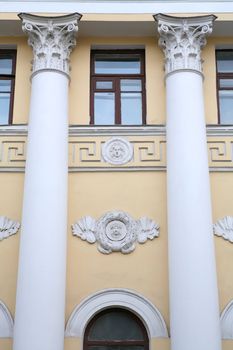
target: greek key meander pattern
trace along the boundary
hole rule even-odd
[[[117,128],[107,129],[106,130],[95,128],[95,137],[90,128],[70,128],[69,147],[69,172],[90,171],[136,171],[140,170],[151,171],[166,171],[166,143],[165,128],[148,127],[140,129],[117,130]],[[27,132],[25,128],[23,130],[17,129],[13,131],[9,129],[0,130],[0,172],[8,171],[23,172],[25,167],[27,136]],[[207,139],[210,171],[233,171],[233,129],[222,129],[218,128],[207,128]],[[118,137],[125,138],[130,142],[133,147],[133,157],[128,163],[121,165],[110,164],[104,161],[101,152],[102,145],[106,143],[112,137]]]

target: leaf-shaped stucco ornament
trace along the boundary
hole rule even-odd
[[[138,220],[138,242],[142,244],[143,243],[144,243],[149,239],[151,240],[159,236],[159,225],[154,221],[146,217],[143,217]]]
[[[18,231],[20,227],[20,223],[10,219],[4,216],[0,216],[0,240],[4,240],[3,239],[8,237],[14,234]]]
[[[222,236],[225,239],[232,243],[233,243],[233,217],[231,216],[227,216],[217,221],[213,226],[214,234],[218,236]]]
[[[95,243],[96,241],[96,220],[89,216],[82,217],[79,221],[72,225],[72,229],[73,235],[75,235],[79,237],[83,240],[85,240],[90,243]]]

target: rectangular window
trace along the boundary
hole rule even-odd
[[[216,50],[217,70],[217,78],[218,100],[218,108],[219,120],[220,124],[233,124],[233,50]]]
[[[16,50],[0,50],[0,125],[7,125],[12,123],[13,105],[14,90],[15,76],[16,54]]]
[[[140,125],[145,124],[146,107],[145,104],[145,67],[144,50],[96,50],[91,52],[91,124],[100,125]]]

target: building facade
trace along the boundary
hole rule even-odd
[[[102,1],[0,2],[0,186],[1,190],[0,211],[0,348],[6,350],[159,350],[230,350],[233,345],[233,282],[231,269],[233,255],[233,1],[172,1]]]

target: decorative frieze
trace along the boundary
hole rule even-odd
[[[214,233],[215,235],[220,236],[232,243],[233,243],[233,217],[231,216],[227,216],[219,220],[215,223],[213,227]]]
[[[152,220],[145,217],[135,220],[127,213],[122,211],[114,211],[104,214],[100,219],[96,220],[89,216],[84,217],[72,225],[72,231],[74,235],[89,243],[93,243],[97,242],[97,247],[100,252],[106,254],[114,252],[121,252],[125,254],[129,253],[135,250],[137,242],[141,244],[146,242],[148,239],[153,240],[154,238],[159,236],[159,226]]]
[[[42,70],[54,70],[62,72],[69,76],[70,67],[69,64],[69,57],[73,48],[76,44],[75,35],[78,30],[78,21],[82,18],[80,14],[76,13],[72,15],[55,17],[44,17],[21,13],[19,16],[22,21],[22,30],[29,35],[28,44],[33,48],[32,74]]]
[[[20,223],[16,221],[10,219],[4,216],[0,216],[0,241],[14,234],[18,231],[20,227]]]
[[[159,46],[163,49],[165,57],[165,74],[168,74],[178,70],[193,70],[202,73],[202,65],[201,50],[206,44],[206,37],[212,33],[213,21],[217,18],[212,15],[208,16],[192,17],[190,18],[176,17],[159,14],[154,16],[155,19],[158,23],[158,31],[160,35],[159,42]]]
[[[153,127],[149,126],[141,128],[96,128],[86,127],[70,127],[69,148],[69,172],[90,171],[166,171],[166,136],[165,127]],[[27,139],[27,131],[26,127],[12,127],[0,127],[0,172],[9,171],[16,172],[23,172],[25,167]],[[209,165],[210,171],[233,171],[233,128],[227,127],[207,127],[207,143],[209,158]],[[110,159],[104,158],[103,154],[103,150],[108,142],[114,140],[120,140],[124,140],[124,144],[130,144],[130,149],[126,148],[126,153],[129,157],[127,163],[122,163],[123,147],[120,151],[117,147],[113,151],[117,154],[118,164],[110,163]],[[109,145],[120,145],[113,142]],[[123,142],[119,143],[122,147]]]

